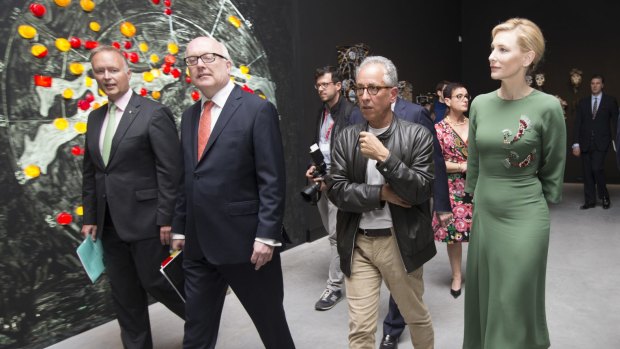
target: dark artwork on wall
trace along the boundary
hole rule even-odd
[[[185,44],[197,35],[212,36],[224,42],[229,50],[233,61],[232,79],[244,89],[268,99],[276,105],[276,85],[271,76],[269,58],[253,29],[254,23],[244,17],[242,8],[230,1],[158,0],[124,1],[117,0],[83,1],[63,0],[28,2],[17,1],[3,2],[0,33],[0,89],[0,181],[0,341],[0,348],[29,348],[42,347],[113,318],[108,302],[109,297],[105,278],[92,286],[81,267],[74,250],[81,240],[81,166],[87,114],[107,101],[92,77],[89,61],[89,49],[102,44],[113,44],[126,54],[133,73],[129,84],[134,91],[168,105],[177,117],[200,96],[186,79],[186,71],[182,61]]]

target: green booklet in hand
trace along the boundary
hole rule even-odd
[[[104,271],[105,267],[103,261],[103,248],[100,238],[93,242],[91,237],[87,236],[77,249],[77,253],[86,272],[94,284]]]

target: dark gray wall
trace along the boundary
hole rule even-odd
[[[309,163],[308,148],[313,142],[313,133],[320,101],[314,88],[314,70],[325,65],[337,65],[337,46],[363,43],[369,46],[371,55],[382,55],[392,60],[398,69],[399,80],[406,80],[413,83],[414,95],[433,91],[437,81],[444,79],[459,80],[461,73],[460,57],[461,53],[458,39],[461,23],[459,1],[383,1],[379,7],[378,2],[352,1],[337,1],[320,0],[316,1],[296,1],[299,32],[299,42],[295,44],[299,51],[299,59],[296,63],[300,76],[296,87],[301,95],[301,103],[296,106],[297,116],[301,119],[296,152],[298,169],[296,175],[302,177]],[[316,208],[297,200],[306,217],[304,229],[324,232]]]
[[[581,98],[590,94],[589,82],[592,75],[596,73],[605,75],[605,92],[620,99],[620,70],[617,65],[620,60],[618,12],[620,14],[620,3],[613,1],[590,2],[584,1],[565,3],[537,1],[502,2],[500,7],[496,1],[467,1],[463,2],[462,31],[463,35],[462,74],[463,80],[474,94],[486,93],[499,87],[499,83],[491,79],[487,59],[490,52],[491,30],[494,26],[511,17],[524,17],[532,20],[540,26],[546,39],[546,55],[539,70],[545,73],[546,79],[544,91],[554,95],[558,95],[569,103],[567,125],[569,144],[572,143],[572,134],[574,118],[574,104]],[[581,161],[569,154],[565,174],[565,182],[581,182]],[[607,180],[611,183],[620,183],[620,174],[615,163],[615,153],[609,152],[606,167]],[[575,95],[569,82],[569,71],[573,68],[582,69],[584,81]]]

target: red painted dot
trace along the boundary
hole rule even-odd
[[[191,77],[190,76],[186,76],[185,79],[185,80],[187,83],[191,83]]]
[[[79,49],[81,46],[81,40],[77,37],[71,37],[69,40],[70,44],[73,49]]]
[[[148,95],[148,91],[144,88],[141,88],[140,91],[140,95],[144,97]]]
[[[174,78],[179,78],[180,74],[181,74],[179,70],[175,68],[175,69],[172,70],[171,73]]]
[[[79,109],[85,111],[89,109],[90,107],[90,102],[89,102],[86,100],[82,99],[77,102],[77,105]]]
[[[89,92],[85,96],[85,100],[89,102],[93,102],[95,98],[93,94]]]
[[[58,214],[56,218],[57,223],[61,225],[66,225],[70,224],[73,220],[73,219],[72,215],[66,212],[62,212]]]
[[[166,15],[170,15],[172,14],[172,10],[170,8],[166,8],[164,11],[164,12]]]
[[[130,41],[125,41],[124,44],[124,48],[127,49],[131,49],[132,47],[132,42]]]
[[[86,49],[91,50],[97,47],[99,42],[95,41],[87,40],[84,45]]]
[[[157,5],[160,4],[160,0],[152,0],[153,4]]]
[[[131,52],[129,55],[129,59],[131,63],[138,63],[139,59],[139,57],[137,53],[135,52]]]
[[[36,3],[32,3],[29,7],[30,12],[36,17],[41,18],[45,14],[46,10],[45,6],[41,4]]]
[[[166,64],[173,65],[176,63],[176,57],[173,55],[170,54],[166,55],[164,60]]]
[[[75,156],[79,156],[84,154],[84,149],[77,145],[76,145],[71,148],[71,153]]]
[[[169,7],[171,6],[171,0],[164,0],[164,6]]]
[[[194,101],[198,101],[200,98],[200,93],[198,91],[194,90],[191,94],[191,96]]]
[[[113,43],[112,41],[112,46],[116,48],[116,49],[120,49],[120,43],[115,41]]]
[[[170,74],[171,70],[171,69],[170,65],[164,64],[162,67],[162,72],[165,74]]]

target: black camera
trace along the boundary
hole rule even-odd
[[[311,176],[314,178],[319,178],[324,177],[327,173],[327,166],[324,160],[324,157],[318,145],[315,142],[310,148],[310,155],[315,169]],[[321,182],[314,182],[306,187],[300,193],[303,199],[308,202],[315,202],[319,199],[317,194],[320,190]]]

